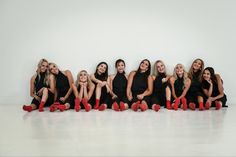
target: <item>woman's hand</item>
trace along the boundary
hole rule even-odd
[[[43,92],[43,91],[45,87],[44,87],[40,89],[37,93],[38,96],[42,96]]]
[[[129,94],[127,97],[130,102],[133,98],[132,94]]]
[[[117,98],[118,97],[115,93],[112,97],[113,100]]]
[[[34,94],[34,98],[40,102],[41,100],[41,98],[39,96],[35,95]]]
[[[66,98],[64,97],[60,97],[60,99],[59,100],[63,102],[65,102]]]
[[[145,97],[144,96],[143,94],[139,94],[138,96],[137,94],[137,98],[140,100],[141,100]]]

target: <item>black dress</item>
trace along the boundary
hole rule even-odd
[[[103,104],[107,104],[107,108],[111,108],[111,97],[107,90],[106,86],[103,86],[101,90],[100,105]],[[95,74],[95,76],[94,74],[95,78],[101,81],[107,81],[107,78],[104,77],[104,75]],[[96,94],[95,96],[96,89],[95,89],[93,94],[91,98],[91,101],[93,105],[95,105],[96,99]],[[97,83],[93,81],[93,82],[95,85],[96,88],[97,84]]]
[[[118,72],[114,78],[112,84],[113,88],[113,92],[117,95],[117,98],[111,101],[113,102],[111,103],[116,102],[119,104],[121,101],[125,103],[128,103],[127,94],[126,96],[127,83],[127,79],[124,73],[120,73]]]
[[[35,79],[34,86],[35,84],[35,93],[37,94],[38,91],[42,88],[47,87],[45,88],[50,88],[44,81],[44,80],[46,76],[46,72],[42,73],[40,73]],[[47,101],[46,101],[44,106],[51,106],[53,103],[54,99],[54,95],[49,89],[48,91],[48,97]],[[38,107],[39,109],[40,101],[38,101],[38,100],[34,98],[31,103],[31,104],[35,104],[37,109]],[[41,98],[42,98],[42,96],[38,96]]]
[[[217,83],[213,82],[213,88],[211,97],[215,97],[221,93],[219,92]],[[221,101],[222,103],[222,107],[228,107],[226,104],[227,98],[225,94],[224,95],[223,97],[216,100],[217,101]],[[210,86],[210,85],[205,79],[202,83],[202,88],[205,89],[209,90]],[[204,102],[206,102],[208,98],[205,94],[204,97]],[[215,104],[213,101],[212,104],[213,108],[215,105]]]
[[[131,89],[132,94],[133,98],[131,101],[131,104],[138,101],[138,100],[141,101],[143,100],[146,101],[147,104],[149,108],[151,108],[150,103],[150,96],[146,96],[141,100],[138,99],[137,96],[138,95],[144,93],[148,88],[148,75],[145,73],[139,73],[137,71],[135,75],[134,75],[132,84]]]
[[[183,77],[181,78],[177,77],[177,78],[174,83],[174,85],[175,93],[177,97],[181,96],[182,92],[183,94],[184,86],[184,81]],[[171,100],[172,98],[172,102],[175,100],[173,96],[172,96]]]
[[[193,73],[193,76],[191,80],[191,84],[189,89],[186,95],[187,101],[190,103],[194,103],[198,109],[199,106],[198,99],[199,96],[203,97],[202,85],[201,84],[200,80],[198,78],[200,77],[198,76],[202,74],[201,73],[200,71],[196,73]]]
[[[161,106],[167,106],[165,105],[166,103],[166,89],[168,85],[167,81],[166,83],[165,81],[163,84],[162,79],[167,77],[166,76],[164,73],[160,73],[155,79],[153,83],[153,91],[151,101],[152,106],[154,104],[159,104]]]
[[[59,99],[61,98],[59,97],[64,97],[67,93],[70,88],[69,80],[68,80],[67,76],[65,76],[60,70],[59,72],[56,76],[55,74],[56,81],[56,85],[57,95],[56,101],[61,103],[62,104],[68,103],[70,104],[70,108],[74,108],[74,98],[75,98],[73,94],[72,92],[67,99],[66,98],[65,102],[61,102]]]

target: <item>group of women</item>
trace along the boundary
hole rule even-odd
[[[182,64],[177,64],[174,69],[173,75],[168,75],[163,61],[157,60],[154,65],[154,72],[151,76],[151,65],[149,60],[147,59],[142,60],[137,70],[131,71],[128,76],[125,71],[125,61],[121,59],[118,59],[115,64],[117,73],[113,75],[108,75],[108,64],[105,62],[100,62],[97,66],[95,72],[90,76],[86,70],[80,71],[77,76],[77,80],[74,82],[71,72],[68,70],[63,71],[58,69],[57,65],[54,63],[50,63],[45,59],[41,59],[35,74],[32,76],[30,86],[30,94],[33,98],[33,99],[30,105],[24,105],[22,109],[29,112],[38,109],[40,113],[44,111],[44,107],[48,106],[51,112],[58,110],[62,111],[70,109],[74,109],[77,112],[84,108],[87,112],[93,109],[103,111],[108,108],[110,108],[116,111],[123,111],[130,108],[134,111],[146,111],[148,108],[158,112],[162,106],[170,110],[177,110],[180,108],[183,110],[192,109],[207,110],[214,106],[217,111],[223,107],[227,107],[226,103],[227,99],[224,93],[223,82],[219,74],[215,74],[214,70],[211,66],[204,69],[204,64],[203,60],[198,58],[194,60],[188,72],[187,72]]]

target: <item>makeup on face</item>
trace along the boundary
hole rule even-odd
[[[79,76],[79,80],[82,82],[86,82],[87,80],[87,73],[85,72],[81,72]]]
[[[58,74],[58,69],[56,65],[53,64],[49,66],[49,71],[53,74]]]
[[[108,67],[104,64],[100,64],[102,65],[99,65],[98,70],[99,73],[105,73],[105,72],[107,68]]]
[[[206,80],[210,80],[211,76],[210,71],[206,70],[204,70],[203,75],[203,79]]]
[[[158,64],[157,62],[156,68],[157,66],[157,71],[160,73],[164,73],[165,71],[165,67],[160,61]]]
[[[141,71],[147,71],[149,66],[149,62],[145,60],[143,62],[142,60],[140,67]]]
[[[123,62],[119,62],[117,65],[117,67],[116,67],[118,72],[121,73],[123,73],[125,68],[125,66]]]
[[[177,65],[175,69],[176,73],[178,76],[183,75],[184,71],[184,70],[183,66],[179,64],[180,65]]]
[[[40,71],[43,72],[45,72],[46,71],[48,67],[48,63],[47,62],[43,62],[40,67]]]

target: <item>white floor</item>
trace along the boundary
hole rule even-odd
[[[206,111],[169,111],[165,109],[161,109],[158,113],[150,110],[145,112],[134,112],[130,110],[123,112],[116,112],[111,110],[107,110],[103,112],[95,111],[88,112],[81,111],[77,113],[72,110],[61,113],[61,112],[50,113],[47,108],[42,114],[37,111],[27,113],[21,110],[21,106],[9,105],[11,106],[0,105],[0,122],[1,126],[0,133],[0,156],[236,156],[236,106],[230,105],[230,107],[217,111],[213,109]]]

